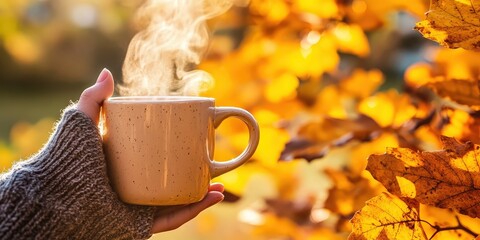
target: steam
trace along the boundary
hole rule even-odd
[[[209,33],[207,28],[206,21],[227,11],[233,4],[233,0],[146,0],[137,13],[137,23],[141,30],[134,36],[129,45],[123,67],[123,83],[119,88],[119,94],[124,95],[196,95],[210,87],[213,83],[212,77],[206,72],[199,70],[195,70],[206,50],[209,42]]]

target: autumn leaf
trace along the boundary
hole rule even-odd
[[[422,63],[416,63],[409,66],[406,70],[404,76],[404,80],[407,86],[410,86],[414,88],[418,88],[432,81],[432,66],[429,64],[421,62]]]
[[[409,96],[399,92],[395,90],[390,90],[385,92],[381,92],[364,99],[359,103],[358,108],[359,112],[368,116],[376,121],[380,126],[385,127],[391,126],[394,127],[399,127],[417,114],[417,108],[413,105]]]
[[[293,2],[293,6],[292,6],[295,11],[304,14],[314,14],[320,18],[336,18],[338,14],[338,8],[337,4],[335,0],[323,0],[320,5],[319,3],[315,1],[305,0],[295,0],[291,2]]]
[[[266,199],[265,201],[267,206],[264,211],[274,213],[276,216],[289,219],[299,225],[308,224],[312,224],[311,219],[312,209],[316,199],[313,196],[300,201],[296,201],[281,199]]]
[[[412,199],[402,199],[388,193],[382,193],[382,194],[367,201],[364,207],[354,215],[351,221],[353,229],[348,238],[350,240],[381,239],[411,239],[418,240],[427,238],[420,222],[419,211],[419,203]]]
[[[480,50],[480,20],[479,16],[480,8],[480,4],[478,1],[458,0],[431,0],[430,10],[426,14],[426,19],[416,24],[415,29],[419,31],[427,38],[435,41],[449,48],[459,48],[459,47],[470,50]]]
[[[416,16],[421,16],[425,12],[428,7],[428,0],[409,0],[411,1],[397,0],[382,1],[374,0],[354,0],[352,1],[338,1],[336,2],[346,4],[344,7],[347,14],[347,19],[352,22],[360,25],[365,30],[370,30],[375,29],[387,22],[389,14],[400,9]]]
[[[279,158],[282,160],[290,160],[298,158],[303,158],[309,161],[323,157],[332,148],[339,147],[356,140],[359,141],[365,141],[370,140],[374,134],[382,128],[372,119],[365,115],[360,115],[355,118],[349,119],[340,119],[328,117],[321,118],[316,121],[311,121],[301,126],[298,131],[298,136],[287,143]]]
[[[439,75],[444,77],[447,79],[468,79],[472,80],[477,79],[478,75],[478,70],[480,67],[480,51],[469,51],[461,48],[455,49],[442,48],[438,50],[438,51],[433,61],[436,63],[432,66],[437,76]]]
[[[269,24],[275,24],[282,21],[287,17],[290,12],[288,5],[283,1],[277,0],[273,0],[263,1],[253,0],[250,5],[250,11],[253,16],[263,17]]]
[[[423,152],[419,152],[406,148],[392,148],[388,149],[386,154],[378,155],[371,155],[368,160],[367,170],[392,193],[398,196],[413,198],[421,203],[441,208],[453,209],[463,214],[473,217],[480,217],[480,164],[479,160],[480,146],[474,144],[470,142],[465,143],[461,143],[450,137],[441,137],[444,148],[442,151]]]
[[[370,53],[370,47],[368,43],[368,40],[363,30],[359,25],[354,24],[350,24],[338,23],[332,31],[333,35],[334,35],[338,45],[339,50],[343,52],[354,54],[360,57],[367,57]]]
[[[421,218],[423,222],[428,223],[426,222],[433,223],[437,226],[433,227],[428,227],[424,224],[424,229],[426,234],[430,239],[439,240],[445,239],[466,240],[471,240],[479,234],[473,231],[477,231],[477,230],[480,225],[480,218],[472,218],[468,216],[459,214],[449,209],[441,209],[434,207],[426,205],[421,204],[420,206]],[[440,229],[451,229],[449,230],[442,230]]]
[[[367,200],[379,194],[383,189],[378,183],[378,187],[373,184],[372,185],[370,180],[361,176],[355,176],[355,173],[340,171],[332,169],[326,169],[325,172],[333,182],[333,186],[329,189],[328,196],[325,202],[325,208],[335,213],[345,216],[349,216],[362,207]]]
[[[460,104],[471,106],[480,106],[480,93],[477,81],[472,81],[456,79],[451,79],[453,80],[437,81],[428,83],[426,86],[430,88],[440,96],[440,97],[447,98]]]
[[[361,69],[355,69],[348,78],[344,79],[338,84],[339,88],[344,92],[354,97],[361,99],[365,98],[373,94],[384,82],[384,77],[382,72],[377,69],[368,70],[368,71]]]

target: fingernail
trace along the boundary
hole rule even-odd
[[[99,83],[107,79],[109,71],[107,68],[103,68],[103,69],[98,77],[96,82]]]

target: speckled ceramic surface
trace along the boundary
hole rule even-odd
[[[113,187],[123,201],[134,204],[149,205],[172,205],[196,202],[202,199],[207,193],[211,178],[236,168],[248,160],[254,152],[258,144],[258,126],[254,119],[249,113],[242,109],[225,107],[215,108],[214,99],[197,97],[118,97],[111,98],[104,103],[103,110],[105,118],[104,146],[106,155],[109,174]],[[238,157],[226,162],[216,162],[212,160],[214,147],[214,128],[226,118],[232,116],[238,117],[247,124],[251,135],[249,144],[245,151]]]

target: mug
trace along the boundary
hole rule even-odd
[[[108,172],[112,187],[122,201],[132,204],[145,205],[173,205],[186,204],[200,201],[207,194],[211,179],[234,169],[248,161],[257,148],[259,140],[259,129],[258,124],[252,115],[245,110],[233,107],[215,107],[214,98],[177,96],[147,96],[143,97],[111,97],[104,102],[102,110],[104,125],[102,132]],[[250,135],[248,144],[244,151],[237,157],[225,162],[220,162],[213,160],[215,140],[215,129],[227,117],[237,117],[247,125]]]

